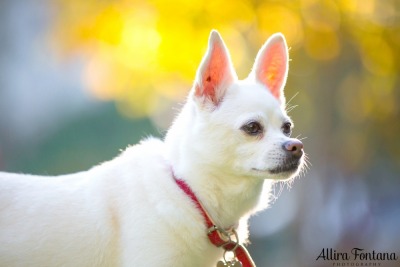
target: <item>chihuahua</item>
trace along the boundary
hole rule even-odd
[[[116,158],[83,172],[52,177],[6,173],[0,173],[0,266],[8,267],[21,266],[64,266],[68,267],[113,266],[155,267],[160,266],[182,267],[227,266],[250,266],[238,248],[245,250],[243,244],[248,239],[247,222],[250,215],[264,208],[269,196],[272,182],[293,178],[300,172],[304,164],[303,143],[297,139],[290,137],[293,125],[285,110],[285,99],[283,91],[288,72],[288,49],[284,36],[279,33],[272,35],[259,51],[252,70],[246,79],[238,80],[227,49],[219,33],[213,29],[209,38],[208,48],[197,71],[196,77],[185,104],[168,131],[164,139],[148,138],[136,145],[129,147]],[[208,220],[212,222],[212,230],[207,223]],[[214,230],[219,234],[211,238]],[[224,243],[212,242],[221,239]]]

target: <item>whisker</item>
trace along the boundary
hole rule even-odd
[[[305,175],[305,172],[310,170],[310,166],[312,166],[312,165],[307,154],[304,154],[304,164],[301,173],[302,171]]]
[[[271,198],[270,202],[273,204],[277,200],[276,191],[276,185],[277,184],[273,183],[272,188],[272,192],[270,196]]]
[[[286,108],[286,112],[289,113],[293,110],[298,107],[298,105],[294,105]]]
[[[301,141],[306,139],[309,137],[299,137],[302,135],[300,134],[295,137],[293,138],[298,139]]]
[[[284,189],[284,187],[282,181],[280,181],[279,184],[279,188],[278,197],[280,197]]]
[[[287,107],[290,103],[299,93],[298,91],[297,93],[296,93],[287,101],[285,106]]]
[[[277,181],[273,183],[273,193],[271,194],[272,200],[271,199],[271,204],[275,203],[277,200],[281,195],[284,189],[283,182],[281,181]],[[277,188],[278,186],[278,190]]]

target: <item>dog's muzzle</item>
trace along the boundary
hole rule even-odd
[[[303,151],[303,147],[304,147],[301,141],[297,139],[291,139],[282,144],[282,147],[285,152],[286,156],[285,160],[284,160],[280,166],[274,169],[270,170],[270,173],[275,174],[286,172],[292,172],[296,171],[299,167],[301,163],[301,159],[304,153]]]

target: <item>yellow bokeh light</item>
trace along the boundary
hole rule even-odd
[[[331,60],[335,58],[339,55],[341,47],[339,38],[336,32],[332,31],[316,31],[312,29],[308,29],[306,33],[305,47],[308,54],[313,58],[319,60]]]
[[[391,47],[387,43],[382,37],[381,35],[373,35],[368,38],[363,39],[362,44],[362,58],[364,66],[371,72],[377,75],[388,75],[392,74],[395,70],[394,59],[394,54]]]
[[[302,14],[306,23],[312,28],[319,31],[335,31],[339,29],[340,25],[341,18],[339,10],[337,5],[335,1],[329,0],[322,1],[314,0],[301,0],[301,6]]]
[[[396,58],[398,52],[393,46],[400,43],[399,25],[396,21],[395,2],[371,0],[337,1],[330,0],[322,1],[313,0],[271,1],[233,0],[228,4],[224,0],[208,1],[173,0],[169,1],[154,0],[140,1],[125,0],[97,1],[57,0],[60,13],[53,31],[56,40],[69,52],[76,50],[85,55],[86,65],[83,77],[85,87],[97,98],[107,100],[113,100],[119,103],[121,112],[127,115],[151,115],[163,108],[161,104],[162,100],[171,101],[180,100],[192,85],[196,70],[207,47],[207,41],[210,30],[215,29],[220,31],[231,53],[233,62],[240,78],[245,78],[251,67],[258,48],[273,33],[280,32],[284,34],[291,49],[291,54],[302,53],[305,65],[316,64],[320,61],[333,62],[343,55],[348,55],[350,46],[359,58],[364,76],[357,76],[359,83],[364,83],[368,75],[383,77],[393,77],[399,68]],[[367,110],[372,110],[377,102],[370,93],[361,100]],[[387,90],[393,90],[395,82],[387,84]],[[396,112],[392,107],[387,112]],[[351,83],[347,82],[342,85],[346,87]]]
[[[260,30],[265,33],[259,35],[259,38],[263,38],[276,32],[282,32],[285,36],[288,42],[291,47],[295,47],[302,43],[304,38],[303,33],[303,27],[302,22],[299,15],[295,12],[286,7],[277,5],[263,4],[257,10],[257,16],[259,23]]]

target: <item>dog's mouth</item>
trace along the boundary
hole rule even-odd
[[[272,174],[278,174],[282,173],[293,172],[297,170],[299,168],[300,164],[300,160],[287,160],[281,165],[276,168],[268,170]]]
[[[267,172],[271,174],[275,174],[292,173],[298,170],[299,166],[300,166],[301,162],[300,160],[295,160],[291,159],[293,160],[286,160],[284,163],[277,167],[272,169],[267,169],[263,170],[255,168],[253,168],[254,171],[261,172]]]

